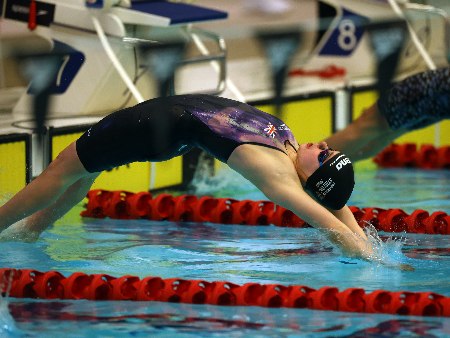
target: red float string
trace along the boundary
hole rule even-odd
[[[85,210],[80,214],[85,217],[102,218],[107,217],[115,219],[140,219],[197,222],[206,222],[224,224],[257,225],[272,225],[284,227],[309,227],[307,223],[290,211],[269,201],[236,200],[229,198],[216,198],[208,196],[199,197],[192,195],[175,196],[163,193],[153,198],[150,192],[131,193],[123,191],[91,190],[88,194],[88,202]],[[420,209],[408,214],[401,209],[361,208],[352,206],[350,208],[359,224],[363,228],[370,224],[380,231],[391,232],[400,232],[450,235],[450,216],[441,210],[431,213]]]
[[[386,168],[407,167],[412,167],[424,169],[450,169],[450,146],[435,147],[432,145],[425,144],[420,146],[420,148],[415,144],[411,143],[399,144],[394,143],[387,147],[374,158],[374,162],[380,167]]]
[[[165,279],[158,277],[146,277],[142,279],[136,276],[127,275],[117,278],[104,274],[86,274],[78,271],[67,277],[56,271],[42,272],[29,269],[6,269],[0,269],[0,283],[3,295],[20,298],[61,299],[112,300],[149,301],[237,306],[281,307],[368,313],[382,313],[404,315],[431,316],[450,316],[450,297],[430,292],[420,292],[375,290],[368,294],[362,288],[351,288],[340,291],[335,287],[326,286],[318,289],[300,285],[291,285],[248,283],[241,285],[222,281],[212,282],[200,280],[188,280],[175,278]]]

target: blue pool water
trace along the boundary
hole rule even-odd
[[[450,296],[450,236],[381,233],[381,238],[386,242],[383,249],[388,257],[407,262],[417,269],[413,272],[405,272],[370,263],[344,258],[314,229],[297,229],[268,226],[248,226],[161,222],[141,220],[81,219],[76,215],[82,210],[78,207],[43,234],[39,241],[33,244],[19,243],[1,243],[0,267],[31,268],[42,271],[57,270],[67,276],[73,272],[105,273],[116,277],[126,275],[172,277],[213,281],[225,280],[239,284],[249,282],[306,285],[316,288],[327,285],[341,288],[360,287],[369,292],[378,289],[390,290],[431,291]],[[336,312],[304,309],[274,309],[255,307],[226,307],[152,302],[102,301],[52,301],[8,298],[0,300],[0,337],[154,337],[375,337],[450,337],[450,318],[434,318]],[[357,187],[349,204],[364,207],[401,208],[408,212],[421,208],[431,212],[438,210],[450,213],[450,171],[424,171],[399,169],[395,170],[357,170]],[[197,193],[241,199],[265,199],[262,195],[246,181],[225,169],[216,178],[196,183]]]

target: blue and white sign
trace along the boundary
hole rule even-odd
[[[342,15],[337,25],[333,30],[330,36],[319,53],[319,55],[336,56],[349,56],[355,51],[365,31],[363,27],[365,23],[370,22],[368,18],[343,8],[342,11]]]

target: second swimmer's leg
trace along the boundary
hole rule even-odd
[[[400,130],[394,131],[390,130],[392,131],[387,132],[375,139],[368,143],[363,147],[355,151],[353,155],[352,159],[356,161],[365,159],[371,157],[375,156],[381,152],[385,148],[391,144],[394,140],[402,135],[408,131],[406,130]]]
[[[385,103],[378,102],[379,106],[379,114],[385,117],[388,127],[385,133],[380,134],[379,137],[369,143],[356,154],[356,159],[360,159],[374,156],[400,136],[411,131],[423,128],[446,119],[450,119],[450,68],[444,68],[436,70],[428,71],[411,76],[393,86]]]
[[[366,109],[362,114],[345,128],[328,137],[325,141],[332,148],[341,151],[347,155],[353,160],[358,160],[363,159],[369,156],[364,150],[368,145],[381,138],[391,131],[385,118],[379,112],[377,108],[377,104],[373,104],[370,108]]]
[[[428,71],[411,76],[393,86],[387,98],[384,102],[379,102],[379,109],[381,114],[383,114],[392,130],[397,130],[404,129],[410,131],[422,128],[445,119],[450,119],[450,68],[443,68],[441,69]]]
[[[325,139],[329,146],[345,153],[354,160],[360,160],[375,155],[390,143],[400,136],[410,131],[422,128],[450,117],[450,67],[436,70],[420,73],[407,78],[393,85],[386,100],[382,102],[378,102],[365,110],[363,114],[344,129]]]

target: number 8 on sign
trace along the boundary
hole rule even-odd
[[[339,31],[338,44],[340,48],[346,51],[350,51],[354,49],[355,48],[357,43],[357,39],[355,34],[356,30],[355,24],[352,20],[346,19],[344,19],[339,23],[338,30]]]
[[[333,31],[332,32],[320,51],[318,55],[339,56],[350,56],[356,49],[364,33],[363,24],[369,21],[367,17],[362,16],[343,8],[341,18],[337,24],[333,25],[328,29]]]

